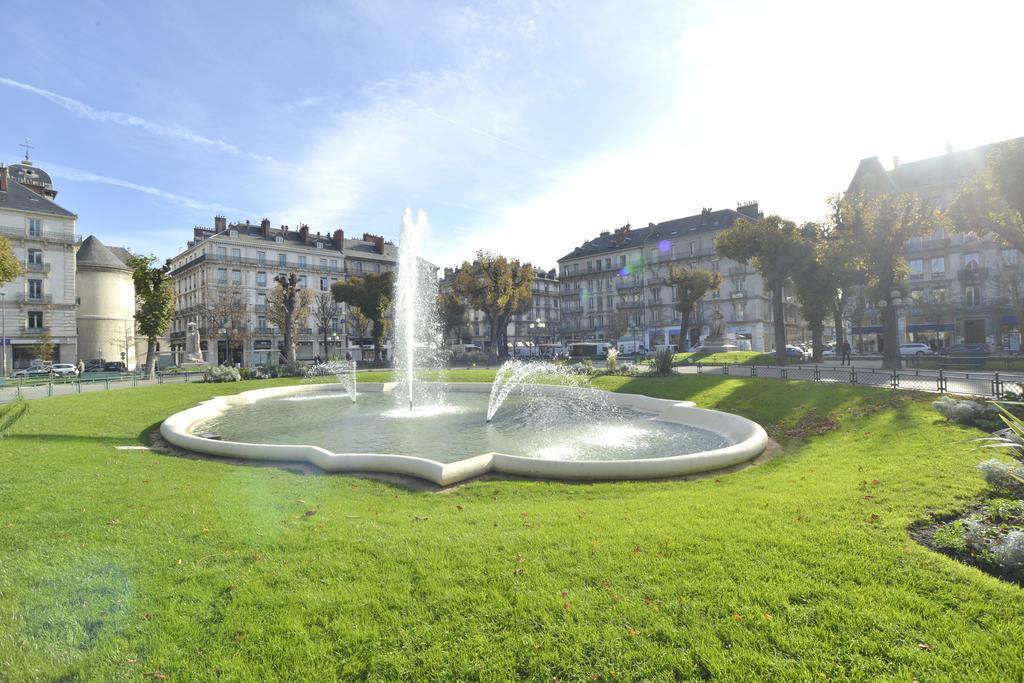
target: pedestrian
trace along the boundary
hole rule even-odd
[[[78,362],[77,367],[77,371],[79,376],[81,376],[85,371],[85,365],[84,361],[80,359]]]
[[[846,364],[852,364],[851,357],[851,347],[848,341],[844,341],[841,346],[841,365]]]

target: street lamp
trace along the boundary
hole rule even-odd
[[[327,337],[328,343],[328,356],[332,355],[331,353],[331,347],[336,346],[339,342],[341,338],[336,331]],[[337,355],[337,352],[335,348],[335,352],[333,355]]]
[[[218,333],[225,343],[225,365],[228,362],[230,354],[230,343],[227,335],[228,333],[226,326],[222,326],[218,329]],[[217,352],[218,360],[218,364],[220,364],[219,359],[219,348]]]
[[[6,326],[6,310],[5,301],[6,293],[0,291],[0,328],[2,328],[2,347],[0,347],[0,358],[2,358],[2,376],[7,377],[7,366],[6,361],[7,349]]]
[[[534,339],[534,345],[536,351],[538,344],[536,340],[537,335],[542,334],[546,324],[539,317],[535,321],[529,324],[529,328],[531,333],[531,337]]]
[[[890,301],[882,300],[878,301],[878,307],[884,317],[886,314],[886,310],[889,306],[895,320],[896,326],[896,338],[889,342],[894,345],[894,368],[900,369],[902,360],[899,347],[901,342],[899,328],[899,315],[900,309],[905,303],[900,290],[895,289],[890,292]]]

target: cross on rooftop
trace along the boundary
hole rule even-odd
[[[30,144],[30,139],[26,137],[25,142],[20,144],[25,150],[25,161],[29,161],[29,150],[36,148]]]

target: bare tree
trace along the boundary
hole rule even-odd
[[[330,292],[320,292],[313,300],[311,307],[312,316],[317,325],[321,330],[323,337],[323,344],[325,359],[327,354],[329,330],[333,322],[337,319],[340,312],[340,304],[334,298]]]
[[[208,344],[221,340],[225,341],[227,359],[234,348],[244,349],[248,340],[252,338],[252,319],[247,292],[238,282],[214,286],[210,291],[210,295],[204,303],[200,316],[207,333]]]
[[[289,363],[294,363],[296,359],[296,348],[298,329],[305,326],[309,313],[311,295],[310,291],[299,286],[298,276],[293,273],[288,275],[279,275],[275,278],[276,286],[268,297],[268,306],[267,319],[277,326],[283,333],[286,358]]]

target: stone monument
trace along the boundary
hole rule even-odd
[[[711,316],[709,327],[710,334],[703,340],[702,347],[704,352],[711,353],[729,352],[738,350],[734,337],[728,334],[725,324],[725,318],[717,306],[716,306]]]
[[[207,364],[202,355],[198,325],[194,322],[188,322],[185,344],[184,358],[181,364],[184,367],[206,366]]]

